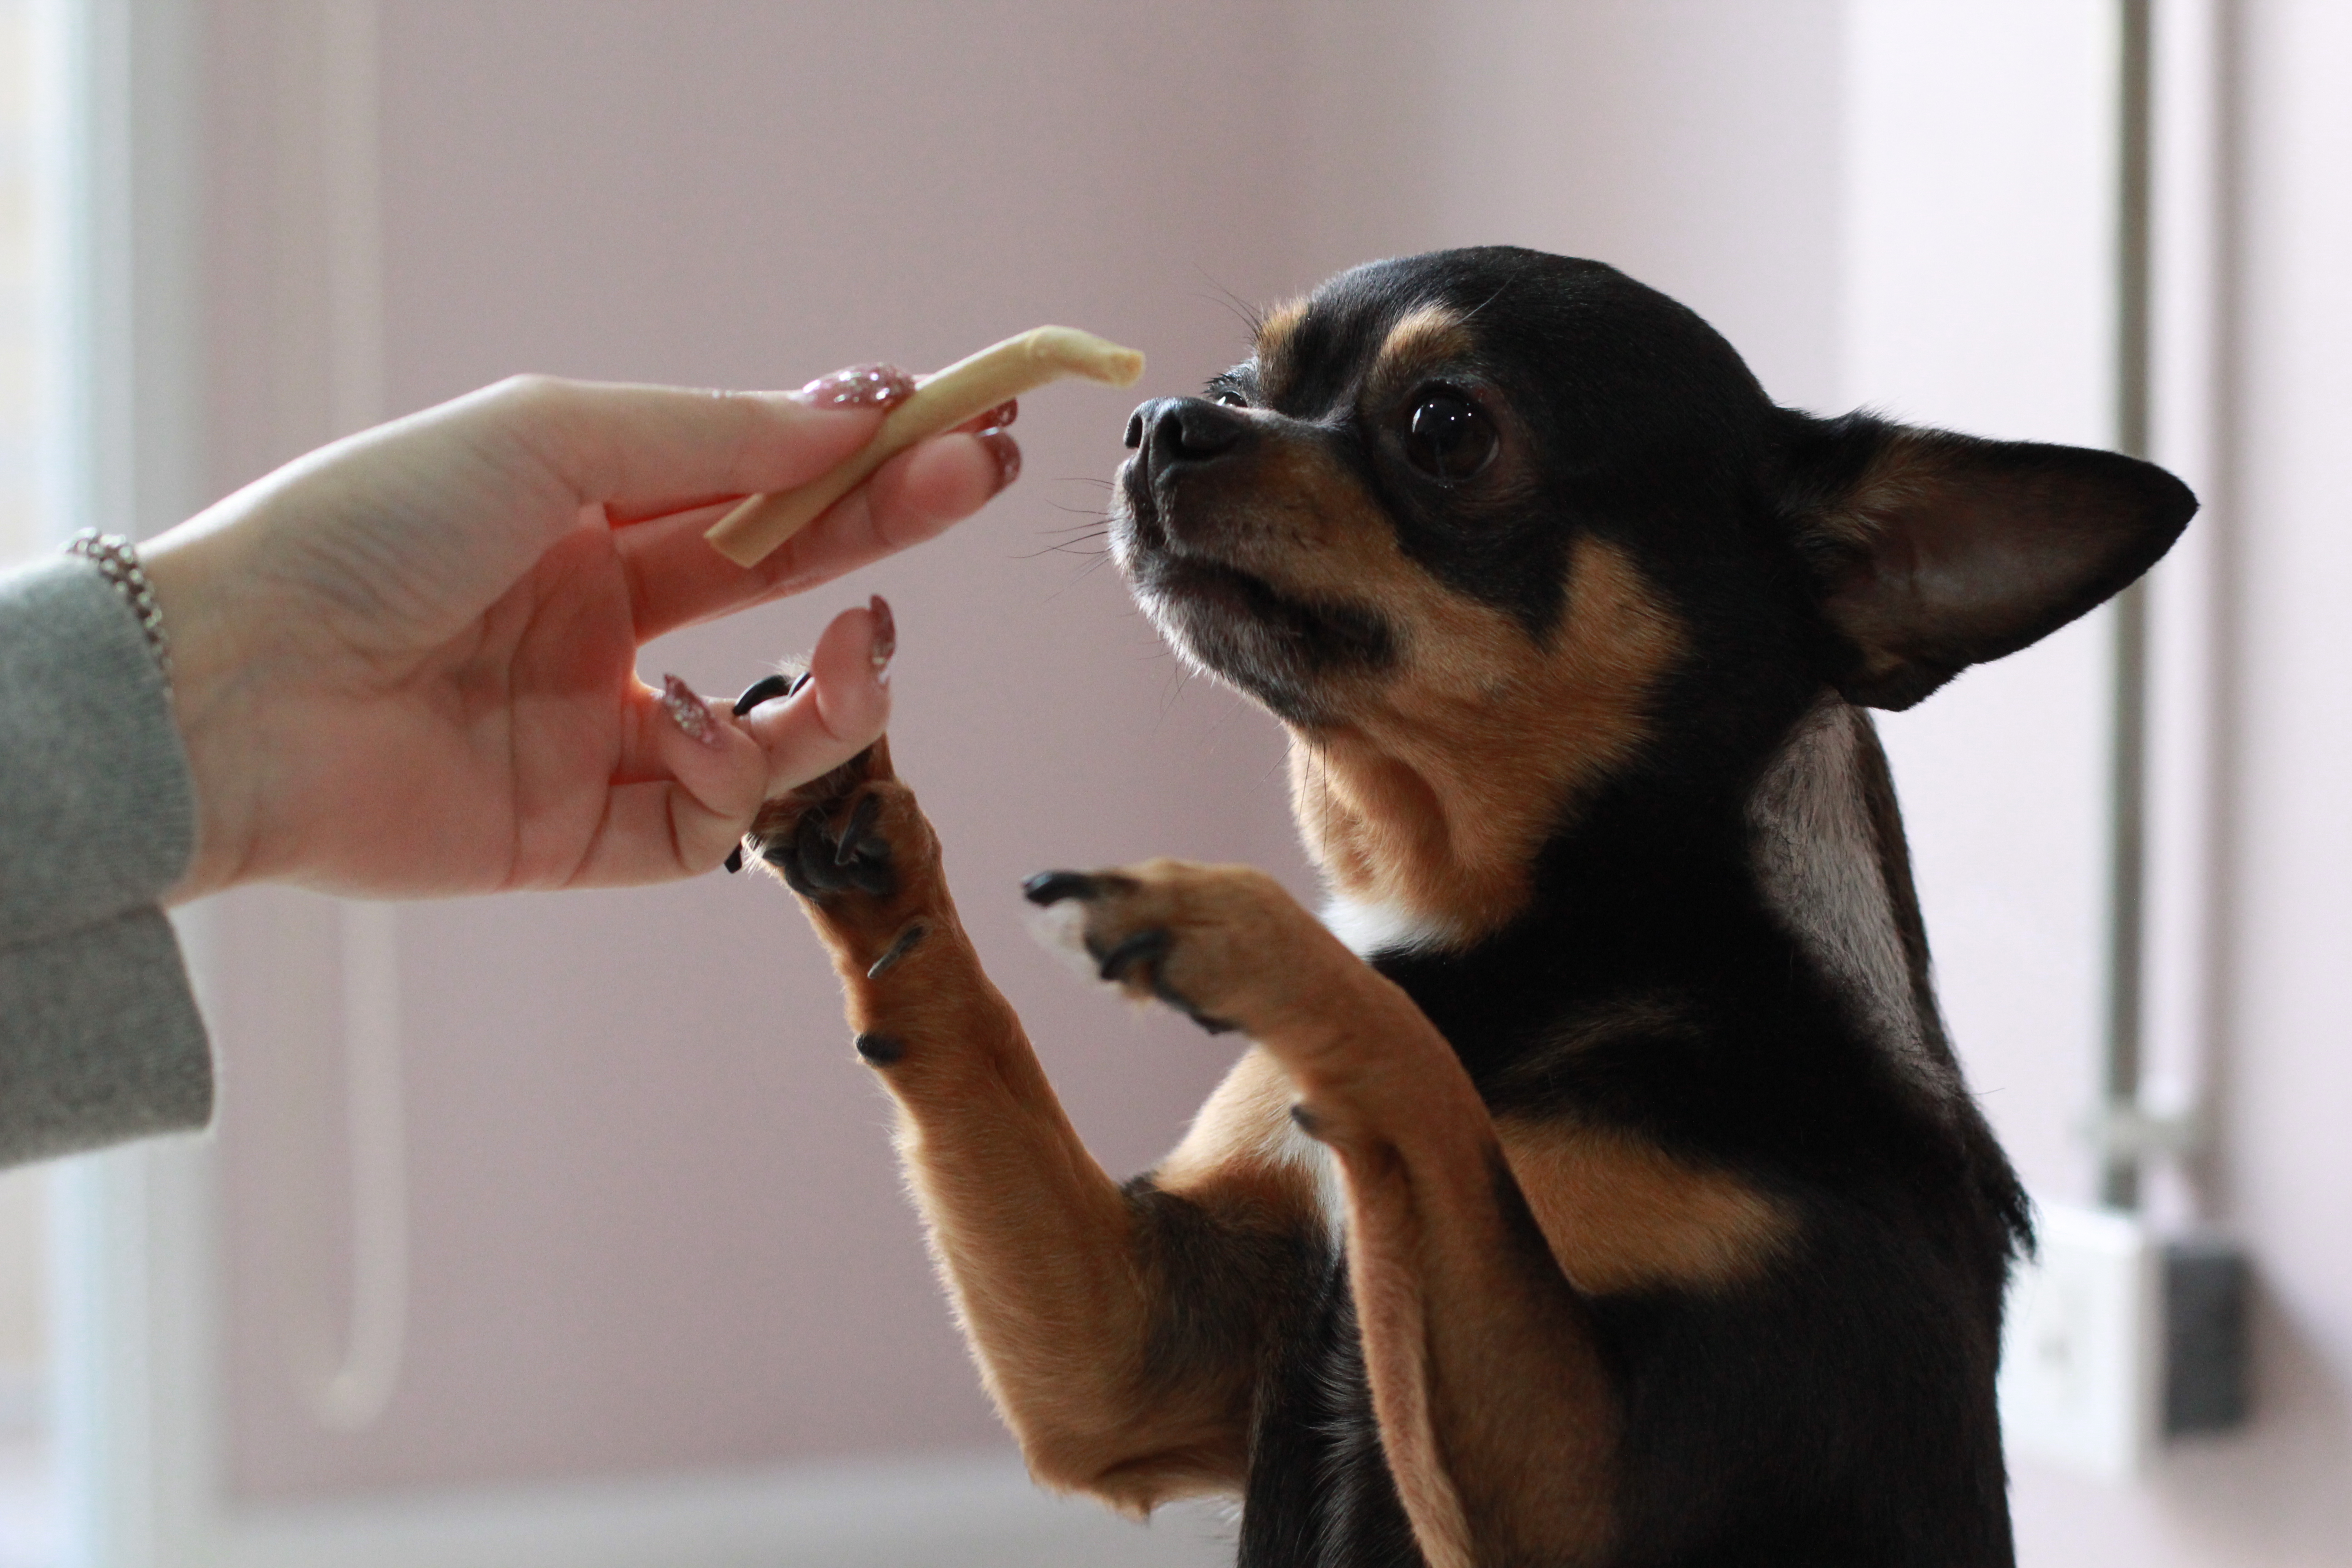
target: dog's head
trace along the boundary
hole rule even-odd
[[[2107,598],[2160,556],[2194,510],[2194,498],[2162,469],[2106,452],[1968,438],[1857,416],[1826,421],[1775,406],[1727,343],[1691,311],[1604,265],[1502,247],[1379,261],[1341,275],[1264,322],[1250,360],[1214,379],[1202,395],[1147,402],[1131,418],[1113,507],[1113,550],[1141,605],[1184,656],[1249,694],[1291,725],[1308,767],[1326,766],[1324,816],[1394,818],[1387,796],[1433,790],[1420,816],[1456,855],[1523,859],[1591,788],[1645,758],[1737,772],[1825,687],[1873,706],[1907,707],[1968,666],[2021,648]],[[1360,848],[1318,845],[1343,884]],[[1508,804],[1509,825],[1474,823]],[[1509,899],[1499,883],[1472,900]]]

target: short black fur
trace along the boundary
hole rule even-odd
[[[1957,1073],[1927,982],[1927,952],[1882,757],[1862,757],[1927,1068],[1898,1059],[1759,885],[1746,807],[1765,768],[1826,690],[1904,706],[1974,658],[1997,657],[2092,606],[2163,552],[2195,504],[2168,475],[2123,458],[1908,432],[1864,416],[1833,422],[1774,406],[1728,344],[1690,311],[1603,265],[1497,247],[1373,263],[1326,284],[1274,355],[1219,376],[1211,396],[1258,413],[1241,436],[1195,418],[1195,437],[1220,454],[1253,438],[1312,443],[1375,496],[1404,554],[1452,591],[1502,610],[1539,643],[1578,613],[1566,589],[1576,541],[1601,539],[1635,562],[1690,642],[1657,689],[1638,753],[1570,814],[1540,854],[1525,909],[1468,945],[1374,955],[1449,1040],[1496,1112],[1619,1126],[1696,1163],[1738,1172],[1801,1215],[1800,1243],[1759,1279],[1723,1293],[1643,1290],[1593,1301],[1624,1409],[1614,1561],[1629,1564],[2004,1564],[2012,1559],[1993,1384],[2007,1267],[2030,1237],[2024,1194]],[[1315,1236],[1308,1309],[1283,1324],[1255,1415],[1240,1562],[1259,1568],[1420,1563],[1378,1443],[1340,1253]],[[1189,470],[1150,460],[1157,423],[1183,410],[1139,410],[1119,517],[1122,565],[1186,650],[1290,721],[1307,746],[1334,716],[1331,678],[1384,668],[1409,634],[1376,599],[1298,607],[1270,584],[1226,584],[1214,605],[1168,605],[1210,571],[1174,539]],[[1970,505],[2042,497],[2053,551],[2081,557],[2067,583],[1990,627],[1962,624],[1915,647],[1878,646],[1874,552],[1966,515],[1847,515],[1895,458],[1914,465],[1891,503],[1936,508],[1939,462],[1968,468]],[[1396,410],[1365,405],[1365,373],[1394,322],[1424,305],[1449,308],[1475,346],[1431,374],[1491,399],[1516,466],[1486,489],[1418,481],[1389,447]],[[1647,1009],[1672,1021],[1571,1047],[1579,1019]],[[2085,496],[2108,511],[2078,528]]]

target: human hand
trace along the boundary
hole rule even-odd
[[[292,880],[330,891],[397,897],[647,882],[705,871],[727,855],[763,800],[828,771],[874,742],[888,716],[889,614],[880,601],[839,615],[817,641],[807,686],[740,719],[677,688],[671,700],[636,678],[637,647],[662,633],[806,588],[930,536],[979,508],[1018,472],[1018,449],[1002,428],[950,433],[901,454],[756,569],[735,567],[700,538],[735,496],[787,489],[827,471],[873,436],[882,408],[912,385],[901,373],[828,377],[796,395],[728,394],[518,378],[349,438],[287,465],[142,548],[174,650],[173,703],[194,774],[198,846],[173,902],[252,879]]]

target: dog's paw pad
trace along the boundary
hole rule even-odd
[[[867,786],[829,807],[807,810],[795,820],[778,824],[773,831],[754,836],[758,854],[801,896],[817,900],[845,891],[886,899],[897,889],[892,846],[881,821],[886,803],[873,788]],[[845,816],[840,808],[850,801]]]

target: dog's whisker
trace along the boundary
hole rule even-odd
[[[1265,318],[1260,308],[1218,281],[1204,269],[1195,268],[1214,292],[1209,295],[1194,295],[1223,305],[1241,321],[1250,340],[1255,341],[1264,330]]]

